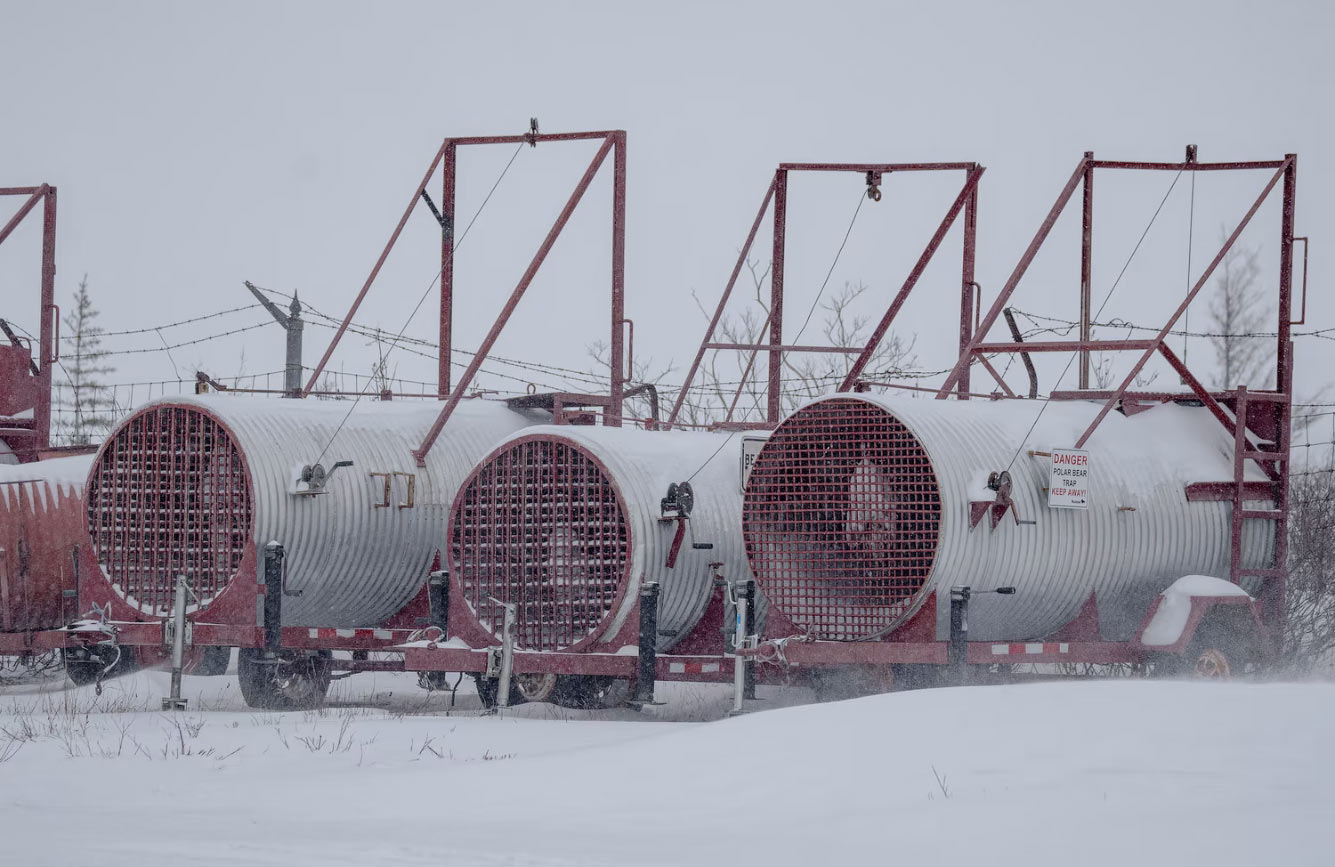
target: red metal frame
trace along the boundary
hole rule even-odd
[[[730,429],[773,429],[781,414],[781,365],[784,352],[844,352],[859,355],[838,390],[847,391],[853,388],[950,228],[963,210],[964,215],[961,310],[973,309],[977,284],[974,279],[977,197],[977,186],[985,169],[977,163],[781,163],[776,170],[664,427],[671,429],[677,418],[707,350],[751,350],[743,380],[747,380],[759,351],[767,351],[769,364],[766,391],[766,420],[762,423],[734,423],[730,408],[726,426]],[[793,172],[839,172],[865,174],[877,188],[886,174],[924,171],[963,171],[965,176],[963,185],[863,349],[808,345],[786,345],[782,342],[788,175]],[[771,274],[771,300],[769,316],[764,326],[769,338],[761,344],[713,343],[714,334],[765,216],[772,206],[774,223]],[[972,337],[972,331],[964,324],[960,334],[961,350]],[[967,378],[959,388],[967,392]]]
[[[414,456],[420,466],[425,466],[425,458],[472,381],[609,153],[613,156],[611,311],[609,350],[609,405],[614,411],[604,413],[604,425],[620,426],[622,415],[620,408],[626,383],[624,326],[624,265],[626,134],[622,129],[584,132],[445,138],[370,273],[303,390],[303,397],[310,394],[342,337],[347,330],[437,169],[442,168],[442,201],[440,211],[444,224],[441,248],[441,295],[439,324],[438,395],[446,404]],[[506,144],[517,145],[592,140],[602,143],[459,381],[451,387],[452,311],[454,292],[453,253],[458,151],[459,147]]]
[[[967,382],[968,371],[974,360],[983,363],[1005,389],[1005,384],[985,358],[986,353],[1079,352],[1080,362],[1079,390],[1054,392],[1049,400],[1103,400],[1103,407],[1072,447],[1081,448],[1110,411],[1120,406],[1124,412],[1139,404],[1198,399],[1235,437],[1235,469],[1233,480],[1203,480],[1187,489],[1190,499],[1232,499],[1231,577],[1236,583],[1247,576],[1266,579],[1260,597],[1267,629],[1279,629],[1285,580],[1283,567],[1287,545],[1289,441],[1292,400],[1293,346],[1290,335],[1297,156],[1289,153],[1281,160],[1199,163],[1194,144],[1180,163],[1095,160],[1092,152],[1085,153],[937,394],[943,400]],[[1096,170],[1183,171],[1270,171],[1268,181],[1173,312],[1152,338],[1141,340],[1093,339],[1090,282],[1092,263],[1093,183]],[[1213,393],[1165,341],[1259,209],[1282,179],[1280,258],[1277,291],[1276,389],[1252,392],[1242,386]],[[987,342],[987,337],[1056,222],[1079,186],[1083,186],[1082,263],[1080,293],[1079,339],[1025,342]],[[1275,524],[1275,563],[1268,567],[1250,570],[1242,565],[1241,546],[1243,520],[1270,520]],[[1090,354],[1096,351],[1138,351],[1136,363],[1115,390],[1088,390]],[[1133,392],[1130,386],[1156,352],[1164,358],[1190,390],[1183,392]],[[1270,480],[1270,484],[1243,481],[1247,460],[1255,463]],[[1258,496],[1275,500],[1275,509],[1247,510],[1242,503]]]
[[[50,446],[52,369],[59,356],[57,331],[59,313],[54,301],[55,252],[57,189],[53,186],[43,184],[36,187],[0,188],[0,197],[19,196],[27,197],[18,210],[0,230],[1,245],[38,205],[42,204],[42,232],[38,356],[33,371],[31,349],[16,340],[8,346],[0,346],[0,434],[22,461],[37,460]],[[32,419],[17,417],[25,410],[33,410]]]

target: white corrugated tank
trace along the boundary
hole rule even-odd
[[[748,556],[769,602],[820,637],[856,640],[882,636],[908,620],[932,593],[937,593],[937,636],[948,637],[949,587],[968,584],[977,591],[1013,585],[1016,595],[975,594],[969,609],[970,638],[981,640],[1041,639],[1073,620],[1095,593],[1103,640],[1127,640],[1133,635],[1154,596],[1184,574],[1229,577],[1231,503],[1186,501],[1185,485],[1229,480],[1233,478],[1232,436],[1205,409],[1167,404],[1131,416],[1109,413],[1089,441],[1088,509],[1049,508],[1047,492],[1051,458],[1027,453],[1070,448],[1101,406],[1090,402],[1049,402],[1038,421],[1040,403],[895,398],[869,394],[843,394],[810,402],[783,422],[762,449],[746,490],[744,519]],[[993,530],[988,517],[970,528],[970,501],[993,501],[988,474],[1009,468],[1015,509]],[[1273,557],[1274,524],[1251,519],[1244,524],[1244,563],[1250,567],[1268,565]]]
[[[420,589],[445,532],[449,506],[463,478],[496,442],[519,429],[549,419],[547,412],[513,410],[501,403],[473,400],[460,403],[421,468],[412,456],[439,412],[440,404],[262,399],[212,395],[161,399],[143,407],[122,421],[103,444],[89,478],[89,530],[103,572],[126,601],[148,614],[165,613],[173,572],[185,572],[206,606],[234,579],[252,544],[261,563],[266,542],[279,541],[286,551],[284,625],[344,627],[375,626],[400,609]],[[322,495],[302,495],[298,478],[304,466],[318,461],[333,472]],[[351,467],[331,470],[339,461],[352,461]]]
[[[556,425],[527,429],[501,444],[465,483],[454,506],[450,529],[452,573],[483,629],[498,636],[502,610],[488,598],[518,602],[518,644],[537,650],[606,649],[632,611],[643,581],[659,582],[658,649],[665,652],[696,626],[713,592],[710,562],[722,563],[721,572],[729,581],[750,577],[741,540],[741,438],[723,434]],[[666,565],[678,522],[659,520],[669,485],[690,480],[695,502],[674,568]]]

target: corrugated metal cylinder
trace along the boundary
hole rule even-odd
[[[1205,409],[1168,404],[1127,417],[1115,412],[1105,418],[1088,443],[1090,504],[1086,510],[1048,507],[1049,457],[1027,454],[1069,448],[1093,419],[1100,405],[1087,402],[1049,402],[1040,419],[1038,403],[910,399],[861,394],[818,399],[787,417],[763,447],[746,488],[744,526],[749,562],[771,603],[817,637],[852,640],[880,637],[904,623],[937,592],[937,638],[948,636],[949,587],[966,584],[977,590],[1016,586],[1016,595],[976,594],[968,610],[971,640],[1041,639],[1076,618],[1093,594],[1103,640],[1128,640],[1155,596],[1183,574],[1229,577],[1231,503],[1186,501],[1185,485],[1233,479],[1232,436]],[[989,515],[970,528],[970,502],[993,502],[989,473],[1010,469],[1014,507],[993,530]],[[1274,523],[1250,519],[1244,526],[1243,562],[1249,567],[1268,564],[1273,556]]]
[[[284,625],[344,627],[376,626],[400,609],[420,589],[445,532],[449,505],[468,471],[499,439],[550,416],[545,412],[512,410],[500,403],[477,400],[461,402],[421,468],[412,455],[439,412],[439,404],[261,399],[213,395],[164,399],[146,405],[117,425],[100,450],[89,478],[88,525],[102,571],[121,597],[147,615],[160,616],[168,609],[173,576],[184,572],[205,607],[235,579],[243,559],[274,539],[286,550],[283,607]],[[318,461],[327,469],[344,460],[353,465],[333,471],[323,494],[302,494],[301,469]]]
[[[714,590],[709,563],[720,562],[722,574],[732,581],[749,575],[741,542],[740,440],[723,434],[575,426],[547,426],[525,430],[497,448],[472,474],[455,501],[450,524],[451,571],[482,628],[499,636],[502,609],[489,599],[518,603],[518,645],[535,650],[606,649],[632,611],[643,580],[659,582],[658,651],[668,650],[697,624]],[[689,480],[694,493],[694,505],[674,568],[666,566],[678,522],[662,519],[662,502],[670,484]],[[692,544],[711,544],[711,549],[694,549]]]
[[[13,632],[59,628],[75,613],[75,600],[65,600],[64,591],[75,589],[73,550],[88,543],[83,524],[83,491],[92,455],[81,455],[21,464],[0,464],[0,630]]]

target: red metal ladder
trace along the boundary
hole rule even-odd
[[[1248,392],[1245,386],[1240,386],[1236,393],[1234,435],[1234,477],[1230,551],[1230,580],[1239,584],[1244,577],[1262,578],[1266,582],[1261,594],[1268,621],[1280,612],[1272,609],[1276,591],[1281,602],[1287,550],[1288,499],[1288,472],[1290,441],[1288,392]],[[1244,567],[1242,553],[1244,520],[1273,520],[1275,533],[1274,560],[1269,566],[1249,568]],[[1271,443],[1273,450],[1260,443],[1255,448],[1248,439],[1248,404],[1259,401],[1284,403],[1277,415],[1275,440]],[[1275,504],[1273,509],[1247,509],[1244,504],[1246,492],[1245,471],[1249,460],[1257,463],[1270,476]]]

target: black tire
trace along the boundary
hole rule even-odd
[[[65,671],[70,680],[77,686],[85,686],[95,682],[103,667],[103,663],[98,659],[94,658],[86,659],[77,659],[66,656],[64,660]]]
[[[818,702],[840,701],[885,693],[891,690],[893,679],[892,669],[888,666],[846,665],[837,667],[812,669],[810,681]]]
[[[550,700],[559,706],[571,709],[591,710],[616,708],[625,704],[630,698],[629,681],[608,676],[561,675],[557,677],[556,684]]]
[[[263,649],[241,648],[238,655],[238,681],[243,699],[252,708],[270,710],[303,710],[317,708],[323,704],[331,679],[330,661],[332,656],[331,651],[321,651],[316,655],[284,656],[275,662],[265,661]]]
[[[478,674],[474,675],[477,692],[484,708],[493,709],[498,706],[499,688],[499,678],[490,678]],[[510,687],[509,706],[514,706],[525,703],[526,699],[512,677]]]
[[[85,650],[62,650],[62,657],[67,675],[74,684],[80,686],[95,683],[108,665],[113,667],[103,677],[113,678],[130,673],[138,668],[133,649],[127,646],[115,647],[94,646]]]
[[[196,666],[192,674],[203,676],[218,676],[225,675],[230,664],[232,647],[225,647],[209,646],[203,648]]]

